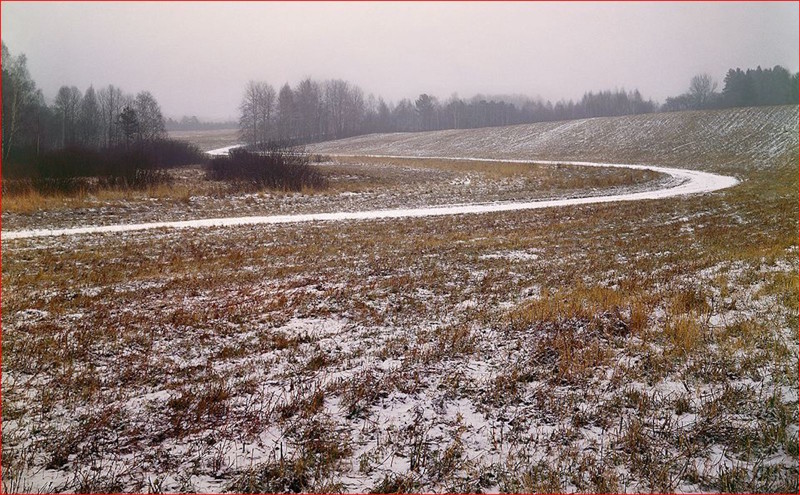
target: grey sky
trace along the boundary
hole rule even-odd
[[[798,3],[401,3],[160,3],[109,3],[2,2],[2,38],[14,54],[26,53],[32,76],[50,99],[62,84],[79,86],[114,84],[131,93],[148,88],[160,102],[166,116],[197,115],[202,118],[234,118],[245,83],[250,79],[265,80],[277,87],[287,82],[293,85],[302,78],[344,78],[392,101],[426,92],[445,98],[454,92],[465,98],[477,93],[538,95],[546,99],[578,98],[587,90],[635,88],[658,101],[686,90],[691,75],[706,71],[721,83],[727,68],[783,65],[793,72],[798,71]]]

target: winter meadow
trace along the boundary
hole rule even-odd
[[[90,3],[2,3],[2,488],[4,492],[139,493],[423,493],[798,492],[798,5],[789,3],[638,4],[474,3]]]

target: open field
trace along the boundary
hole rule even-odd
[[[202,151],[207,151],[239,142],[239,133],[238,129],[223,129],[219,130],[181,131],[170,131],[168,136],[172,139],[187,141],[193,143]]]
[[[727,173],[743,180],[738,186],[709,194],[653,200],[462,216],[151,231],[3,241],[3,481],[6,491],[457,491],[798,491],[798,110],[796,106],[717,112],[666,114],[411,135],[379,135],[314,145],[315,153],[400,154],[650,163]],[[209,190],[196,196],[237,213],[251,201],[264,201],[260,211],[300,211],[370,205],[550,197],[604,190],[655,187],[661,176],[606,169],[360,157],[319,164],[331,174],[331,190],[312,194],[255,193],[232,199],[196,177],[187,183]],[[40,213],[13,213],[13,227],[83,225],[103,217],[82,208],[54,207]],[[168,204],[135,199],[141,210],[125,219],[174,214]]]
[[[797,147],[798,106],[775,106],[707,111],[694,111],[528,124],[508,127],[414,133],[401,133],[363,136],[309,146],[311,152],[345,154],[365,153],[391,155],[436,156],[467,156],[477,158],[568,160],[654,164],[711,171],[728,175],[744,174],[749,169],[767,167],[772,163],[767,159]]]
[[[300,192],[261,190],[245,185],[205,179],[202,167],[196,166],[167,170],[173,183],[146,190],[103,190],[96,194],[45,196],[34,193],[6,197],[3,201],[3,229],[8,232],[29,229],[53,229],[91,225],[175,221],[236,216],[318,213],[394,208],[416,208],[424,206],[505,201],[526,201],[610,194],[658,189],[674,182],[670,177],[650,170],[617,170],[609,167],[589,168],[580,166],[482,162],[460,162],[432,159],[379,159],[367,157],[335,157],[316,165],[328,181],[329,187],[322,190],[309,189]]]

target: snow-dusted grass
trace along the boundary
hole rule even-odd
[[[414,133],[377,134],[315,144],[308,147],[310,152],[334,154],[367,154],[522,159],[639,163],[702,170],[729,175],[741,173],[742,168],[769,167],[770,159],[798,146],[798,105],[651,114],[520,125],[516,126]]]
[[[456,491],[798,491],[798,156],[796,146],[737,169],[742,184],[707,195],[475,215],[134,232],[11,240],[3,242],[3,483],[7,491]],[[726,156],[710,153],[694,160],[716,170],[730,170]]]
[[[285,219],[294,214],[327,214],[391,209],[400,210],[468,203],[517,203],[523,201],[628,193],[673,186],[668,176],[646,169],[589,168],[582,166],[430,159],[339,158],[315,165],[331,184],[326,189],[295,192],[256,190],[245,193],[227,183],[205,179],[199,166],[168,171],[173,177],[173,186],[144,191],[101,191],[95,195],[44,197],[10,197],[3,200],[3,238],[19,237],[21,230],[55,230],[78,227],[165,222],[190,222],[201,219],[200,225],[212,223],[208,219],[255,216],[278,216]],[[251,223],[259,219],[239,219],[232,221]]]
[[[442,157],[430,157],[430,159],[458,162],[472,161],[486,163],[496,162],[519,165],[564,165],[600,168],[617,168],[661,173],[669,176],[672,180],[656,190],[618,194],[522,202],[506,202],[478,203],[377,210],[343,211],[338,212],[244,217],[240,216],[179,221],[78,227],[65,229],[47,229],[5,232],[4,237],[10,239],[50,236],[121,232],[163,228],[203,228],[222,226],[289,223],[422,217],[487,213],[626,201],[635,201],[666,198],[711,192],[734,186],[739,182],[736,178],[705,172],[681,169],[639,165],[586,162],[533,162],[521,160],[501,160]],[[392,159],[414,159],[410,157],[388,156]],[[219,152],[227,153],[228,147]]]

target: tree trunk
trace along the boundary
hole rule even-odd
[[[15,90],[12,102],[12,106],[10,127],[8,137],[6,144],[5,155],[5,159],[8,159],[12,147],[13,139],[15,136],[17,123],[18,105],[19,93]]]

